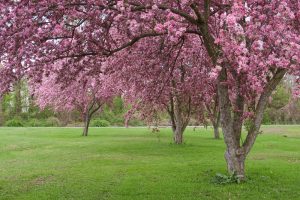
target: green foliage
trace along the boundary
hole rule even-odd
[[[271,101],[269,102],[267,107],[264,113],[263,122],[261,123],[266,124],[299,124],[300,122],[300,104],[299,106],[300,101],[292,98],[291,91],[291,87],[288,82],[283,81],[276,89],[272,95]]]
[[[51,116],[51,118],[44,120],[46,119],[31,119],[27,121],[26,126],[31,127],[58,127],[60,125],[58,119],[53,117],[53,119]]]
[[[271,109],[267,108],[264,113],[263,117],[262,124],[267,125],[268,125],[272,124],[272,120],[270,114],[270,110]]]
[[[21,119],[17,118],[16,118],[9,120],[5,122],[5,126],[10,127],[23,127],[24,125],[24,124]]]
[[[58,118],[52,117],[47,118],[49,119],[35,119],[37,118],[30,119],[26,122],[25,126],[30,127],[56,127],[60,126],[60,122]]]
[[[43,127],[44,125],[44,124],[41,120],[35,119],[30,119],[26,124],[28,125],[26,126],[33,127]]]
[[[113,100],[112,112],[116,115],[118,115],[124,113],[125,110],[123,101],[121,97],[115,97],[114,102]]]
[[[279,109],[283,107],[288,104],[289,100],[291,96],[290,92],[286,88],[283,84],[280,84],[276,89],[274,94],[272,96],[272,100],[270,104],[269,103],[269,107],[276,109]]]
[[[132,118],[129,122],[129,126],[145,126],[145,123],[142,121],[138,119],[133,118],[133,120]],[[123,123],[124,125],[124,122]]]
[[[56,127],[60,126],[60,122],[58,118],[54,117],[50,117],[46,119],[46,123],[45,126],[52,127]]]
[[[93,127],[106,127],[110,126],[110,122],[106,120],[96,119],[94,120],[92,120],[91,125]]]
[[[249,132],[250,129],[253,123],[250,119],[246,119],[244,122],[244,126],[246,131]]]
[[[220,184],[222,185],[226,184],[239,183],[237,184],[241,183],[241,182],[237,175],[234,173],[230,175],[226,175],[219,173],[218,172],[214,178],[213,178],[212,182],[216,184]]]

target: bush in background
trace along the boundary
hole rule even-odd
[[[110,122],[106,120],[96,119],[94,120],[92,120],[91,125],[93,127],[106,127],[110,126]]]
[[[50,127],[59,127],[60,125],[60,120],[58,118],[54,117],[50,117],[46,119],[46,121],[45,126]]]
[[[26,124],[27,126],[32,127],[43,127],[44,125],[44,124],[41,120],[35,119],[30,119]]]
[[[16,118],[14,119],[12,119],[5,122],[5,126],[10,127],[23,127],[24,125],[24,124],[20,119]]]

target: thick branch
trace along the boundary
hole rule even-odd
[[[252,147],[255,141],[260,128],[263,117],[263,114],[269,97],[271,96],[272,92],[280,82],[288,70],[284,69],[278,69],[276,73],[273,78],[272,78],[264,89],[263,93],[261,95],[256,107],[255,112],[254,118],[249,131],[246,139],[243,145],[245,153],[246,154],[248,154]]]
[[[219,100],[220,112],[221,114],[220,119],[223,130],[224,135],[224,139],[228,149],[236,146],[236,143],[234,139],[232,126],[233,122],[231,114],[232,108],[231,109],[231,104],[229,96],[229,90],[227,80],[227,72],[225,66],[223,66],[223,67],[218,78],[218,92]]]
[[[138,36],[134,38],[130,41],[117,48],[112,50],[108,50],[108,53],[106,53],[107,56],[111,55],[115,53],[133,45],[140,40],[147,37],[153,37],[165,35],[167,33],[161,33],[152,32],[148,33],[145,33]]]
[[[237,71],[232,70],[232,74],[236,77],[237,90],[237,94],[235,102],[234,114],[233,119],[233,128],[234,134],[236,141],[237,145],[240,146],[241,133],[242,131],[243,119],[245,100],[241,90],[242,78],[243,74],[239,75],[235,72]]]

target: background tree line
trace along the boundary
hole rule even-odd
[[[83,122],[82,121],[81,114],[78,110],[68,111],[56,111],[50,107],[46,107],[45,109],[41,109],[36,105],[34,96],[30,94],[28,87],[28,83],[24,80],[18,82],[13,86],[13,90],[2,98],[0,104],[0,126],[30,126],[35,127],[42,126],[82,126]],[[102,112],[96,113],[94,119],[91,123],[91,126],[124,126],[124,115],[127,111],[129,109],[125,106],[121,97],[116,97],[113,101],[112,105],[105,105]],[[144,124],[139,120],[132,119],[129,124],[133,126],[142,125]]]
[[[13,92],[6,95],[1,99],[0,108],[0,126],[28,126],[32,127],[45,126],[82,126],[83,122],[79,112],[75,110],[73,111],[54,111],[54,109],[50,107],[41,110],[34,102],[35,98],[29,91],[27,82],[23,80],[16,83],[13,87]],[[268,103],[267,109],[264,114],[263,124],[269,125],[272,124],[300,124],[300,100],[293,97],[292,93],[293,83],[293,77],[287,77],[279,86],[273,94]],[[112,105],[105,105],[102,112],[97,112],[91,122],[91,126],[105,127],[108,126],[124,126],[124,117],[130,108],[124,104],[122,97],[118,96],[113,101]],[[169,125],[169,118],[167,113],[160,113],[152,125]],[[209,113],[205,113],[204,120],[200,122],[196,119],[192,119],[189,125],[211,125],[208,114]],[[145,125],[147,123],[135,116],[129,122],[129,126],[140,126]]]

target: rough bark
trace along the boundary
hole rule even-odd
[[[229,94],[228,85],[226,84],[227,78],[227,72],[225,68],[223,67],[222,71],[220,73],[218,87],[218,92],[220,107],[220,119],[224,137],[224,139],[226,146],[225,158],[227,163],[228,172],[231,173],[235,173],[241,178],[239,179],[244,179],[244,163],[243,165],[244,160],[237,154],[239,147],[239,142],[238,144],[234,133],[232,115],[231,103],[229,98]]]
[[[182,122],[182,118],[177,118],[173,116],[172,115],[173,120],[171,120],[172,125],[173,139],[174,143],[177,144],[182,144],[183,142],[183,134],[185,130],[186,126],[185,127],[183,120]]]
[[[174,143],[177,144],[182,144],[183,142],[183,134],[184,130],[181,128],[177,128],[174,133]]]
[[[227,149],[224,156],[227,164],[227,168],[229,173],[231,174],[234,173],[240,180],[244,180],[245,178],[245,158],[243,154],[237,154],[238,150],[239,149]]]

